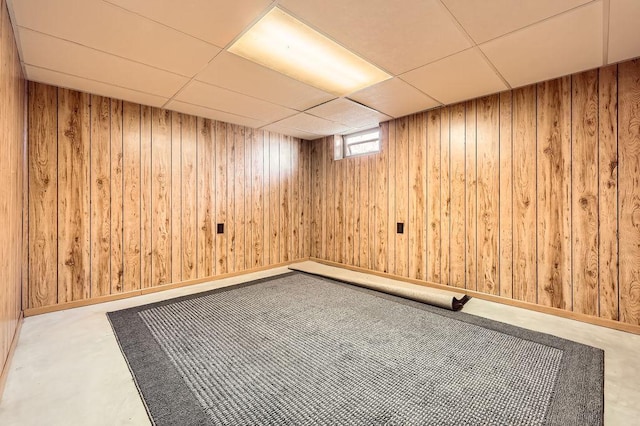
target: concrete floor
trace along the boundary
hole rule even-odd
[[[8,378],[4,396],[0,404],[0,424],[4,426],[15,425],[146,425],[150,424],[134,383],[114,337],[105,312],[131,307],[287,272],[287,268],[276,268],[271,270],[144,296],[26,318],[24,323]],[[605,353],[605,425],[640,425],[640,336],[472,298],[465,308],[465,312],[569,339],[604,349]]]

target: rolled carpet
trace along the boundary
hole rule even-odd
[[[307,261],[289,265],[288,269],[313,275],[325,277],[381,292],[454,311],[459,311],[470,298],[467,294],[443,290],[384,279],[325,265],[311,261]]]

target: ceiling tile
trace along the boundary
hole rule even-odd
[[[505,90],[507,87],[482,56],[476,47],[462,52],[409,72],[400,76],[404,80],[442,103],[449,104]]]
[[[388,121],[391,117],[345,98],[339,98],[305,111],[309,114],[335,122],[343,124],[348,127],[353,128],[368,128],[376,126],[381,122]]]
[[[327,135],[343,133],[351,130],[350,128],[341,124],[337,123],[304,113],[301,113],[277,122],[276,125],[281,127],[290,128],[317,135]]]
[[[164,97],[170,97],[189,80],[185,77],[95,50],[70,42],[22,28],[19,32],[19,38],[22,46],[23,62],[28,65],[32,65],[113,85],[136,90]]]
[[[71,89],[98,95],[156,107],[162,107],[168,99],[161,97],[107,84],[37,67],[25,65],[26,77],[29,80]]]
[[[172,110],[183,113],[224,122],[241,125],[254,128],[257,128],[267,124],[266,122],[238,115],[207,108],[183,102],[172,100],[167,104],[166,108]]]
[[[119,56],[183,75],[191,77],[203,68],[221,49],[190,36],[100,0],[20,0],[14,2],[15,20],[17,25]]]
[[[239,34],[272,3],[272,0],[236,0],[232,1],[220,0],[192,0],[186,1],[164,0],[105,0],[123,8],[134,12],[223,48]]]
[[[272,124],[264,127],[261,129],[268,131],[286,135],[291,136],[305,140],[313,140],[318,139],[324,136],[298,130],[277,125],[278,124]]]
[[[174,99],[208,108],[248,117],[267,122],[271,122],[279,120],[286,117],[294,115],[297,111],[281,106],[225,89],[221,88],[197,81],[191,81]]]
[[[593,0],[520,0],[516,1],[510,0],[484,0],[480,1],[458,0],[443,0],[443,2],[476,43],[481,43],[566,11]]]
[[[480,46],[489,59],[513,88],[597,67],[602,65],[602,2],[595,2],[558,16],[486,43]]]
[[[392,117],[401,117],[413,113],[436,107],[441,104],[405,82],[398,78],[394,78],[365,89],[349,96],[349,98]]]
[[[636,0],[611,0],[610,7],[609,37],[608,56],[608,63],[613,63],[640,56],[640,24],[640,1]]]
[[[385,0],[331,0],[319,1],[297,0],[281,0],[279,4],[304,21],[375,64],[394,74],[399,74],[467,48],[471,46],[467,38],[460,30],[452,17],[439,0],[404,0],[400,6],[397,2]]]
[[[301,111],[335,98],[335,96],[293,79],[228,52],[222,52],[197,76],[197,80],[221,87]]]

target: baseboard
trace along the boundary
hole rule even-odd
[[[480,299],[526,309],[539,312],[613,329],[630,333],[640,335],[640,326],[624,323],[618,321],[587,315],[550,307],[543,306],[531,303],[464,289],[444,285],[382,272],[311,257],[309,260],[327,265],[382,277],[406,282],[438,289],[453,291],[462,291],[471,296]]]
[[[24,318],[22,311],[18,319],[16,327],[8,353],[0,374],[0,401],[4,393],[4,390],[8,376],[11,363],[16,348],[20,333]]]
[[[263,271],[276,268],[303,261],[309,260],[308,257],[298,259],[239,271],[212,276],[161,285],[117,294],[102,296],[70,302],[42,307],[25,309],[24,316],[26,317],[64,310],[124,299],[154,293],[203,283],[213,281],[229,278],[246,274]]]

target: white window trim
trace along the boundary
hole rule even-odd
[[[381,148],[380,140],[381,138],[381,131],[379,126],[345,135],[336,135],[334,143],[334,159],[341,159],[353,157],[357,157],[375,154],[380,152]],[[357,154],[349,154],[348,150],[349,146],[353,146],[378,141],[378,150]],[[347,138],[353,138],[370,133],[374,130],[378,130],[378,134],[377,138],[366,139],[352,144],[347,144]]]

